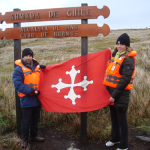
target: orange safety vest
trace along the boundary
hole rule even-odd
[[[15,62],[16,65],[20,66],[23,72],[24,76],[24,84],[25,84],[35,89],[36,90],[40,89],[39,88],[40,72],[39,74],[40,69],[39,71],[39,65],[35,67],[34,71],[33,71],[29,68],[24,66],[21,61],[21,59],[17,60]],[[18,96],[21,97],[27,96],[25,94],[18,92]]]
[[[127,56],[124,56],[120,57],[116,60],[114,62],[115,57],[111,57],[111,59],[109,61],[105,75],[103,83],[104,84],[111,87],[115,88],[122,77],[123,76],[119,74],[119,71],[120,67],[124,60]],[[126,87],[125,90],[129,90],[132,89],[133,85],[133,81],[135,74],[135,69],[134,69],[131,79],[129,83]],[[134,59],[134,63],[135,65],[135,60],[134,56],[138,55],[137,54],[136,51],[132,51],[129,53],[128,54],[129,57],[133,57]]]

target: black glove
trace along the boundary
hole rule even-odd
[[[34,96],[38,96],[40,93],[40,91],[39,90],[35,90],[33,89],[31,94],[36,95]]]
[[[45,69],[47,67],[44,65],[40,65],[40,69]]]

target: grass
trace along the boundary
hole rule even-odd
[[[4,37],[1,41],[0,39],[0,48],[8,46],[12,46],[13,44],[13,40],[6,40]]]
[[[112,30],[108,36],[104,37],[100,34],[96,37],[88,37],[88,54],[103,50],[109,47],[112,49],[114,48],[116,40],[121,33],[128,33],[131,38],[131,47],[136,50],[138,54],[136,57],[136,75],[134,81],[134,86],[131,92],[129,107],[127,112],[128,118],[128,122],[130,127],[144,130],[150,133],[150,100],[149,96],[150,86],[150,45],[149,38],[150,40],[150,29],[135,29],[137,30],[129,29],[123,30]],[[4,135],[0,137],[0,147],[5,147],[15,149],[19,148],[19,147],[14,140],[5,140],[5,136],[8,136],[9,138],[16,137],[16,121],[15,92],[12,81],[12,74],[14,67],[14,57],[13,40],[9,40],[3,39],[0,43],[0,120],[0,132],[4,131]],[[26,39],[22,40],[22,50],[27,47],[30,47],[34,52],[34,57],[38,60],[40,64],[47,65],[59,63],[79,56],[81,55],[81,38],[75,38],[62,38],[32,39]],[[110,121],[110,117],[109,108],[107,107],[96,111],[88,112],[87,131],[87,138],[92,141],[97,140],[101,140],[108,139],[110,135],[111,126]],[[54,124],[57,128],[66,132],[70,132],[73,135],[78,137],[80,134],[80,113],[52,113],[42,110],[42,115],[43,119],[40,120],[40,127],[49,127]],[[15,135],[10,135],[12,133]]]

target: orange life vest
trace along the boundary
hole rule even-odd
[[[15,64],[21,67],[24,75],[24,84],[25,84],[35,89],[36,90],[40,89],[39,88],[39,83],[40,75],[39,70],[40,72],[39,67],[39,65],[35,67],[34,71],[33,71],[29,68],[24,66],[21,61],[21,59],[18,60],[17,61],[16,59]],[[18,92],[18,96],[21,97],[27,96],[25,94]]]
[[[120,67],[124,60],[127,56],[123,56],[121,57],[120,57],[116,60],[114,62],[115,57],[111,57],[111,59],[109,61],[105,75],[103,83],[104,84],[111,87],[115,88],[122,77],[123,76],[119,74],[119,71]],[[129,83],[126,87],[125,90],[129,90],[132,89],[133,85],[133,81],[135,74],[135,69],[134,69],[131,79]],[[133,57],[134,59],[134,63],[135,65],[135,60],[134,56],[138,55],[137,54],[136,51],[132,51],[129,53],[128,54],[129,57]]]

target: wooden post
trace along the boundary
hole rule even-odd
[[[87,112],[82,112],[81,115],[81,134],[80,141],[82,142],[86,141],[87,131]],[[88,53],[88,38],[86,37],[81,37],[81,55],[87,55]],[[81,24],[88,24],[88,20],[86,19],[82,19],[81,22]],[[84,7],[85,6],[89,6],[86,4],[82,4],[80,5]]]
[[[18,136],[21,136],[21,126],[22,112],[20,104],[20,99],[18,95],[17,96],[17,91],[15,90],[16,105],[16,114],[17,128],[17,132]],[[21,59],[21,39],[14,39],[14,61],[18,59]],[[16,26],[17,27],[21,27],[21,23],[15,23],[13,24],[15,29]],[[13,9],[13,11],[22,11],[19,9]],[[16,67],[15,63],[14,65],[14,69]]]

